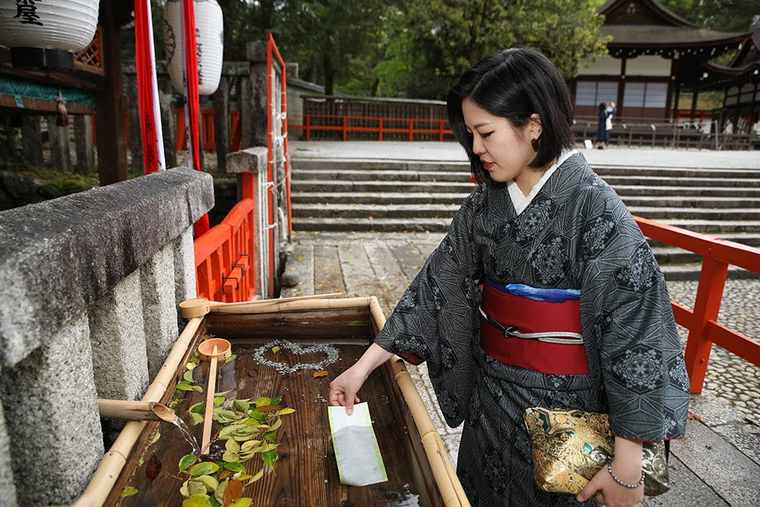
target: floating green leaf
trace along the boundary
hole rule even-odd
[[[230,504],[230,507],[250,507],[252,504],[252,498],[246,497],[242,497]]]
[[[139,491],[138,489],[132,486],[128,486],[123,489],[123,490],[120,497],[124,498],[132,496],[137,494]]]
[[[247,413],[250,407],[250,403],[248,399],[243,399],[245,400],[234,400],[234,401],[233,405],[235,409]]]
[[[277,354],[279,351],[280,353],[281,347],[279,346],[275,346],[271,349],[274,354]]]
[[[226,399],[224,395],[216,395],[214,398],[214,405],[215,407],[219,407],[224,403],[225,399]]]
[[[204,484],[207,490],[213,493],[217,488],[219,484],[216,478],[209,475],[198,476],[197,480]]]
[[[190,468],[190,472],[191,476],[195,477],[203,475],[207,475],[212,474],[219,470],[219,466],[212,462],[203,462],[194,465]]]
[[[295,409],[289,407],[278,410],[275,414],[279,416],[291,414],[296,412]]]
[[[191,383],[195,382],[194,381],[193,376],[193,370],[191,369],[192,370],[187,370],[183,376],[183,379],[188,382]]]
[[[240,451],[240,444],[238,444],[235,440],[229,439],[225,444],[226,451],[227,450],[236,453]]]
[[[197,461],[197,457],[192,454],[185,454],[179,461],[179,471],[184,472],[192,465]]]
[[[214,495],[218,502],[224,504],[224,495],[227,487],[229,483],[229,479],[226,479],[221,482],[216,490]]]
[[[205,410],[205,402],[201,401],[197,402],[190,406],[188,410],[188,412],[192,413],[203,414]]]
[[[266,419],[266,414],[262,412],[255,409],[253,409],[248,412],[249,417],[260,423],[263,423]]]
[[[256,408],[258,408],[268,406],[272,404],[272,399],[268,397],[260,397],[256,399],[255,404]]]
[[[274,405],[280,405],[282,402],[282,396],[277,396],[271,399],[271,404]]]
[[[198,364],[191,361],[188,361],[185,366],[186,369],[190,371],[192,371],[197,365]]]
[[[190,497],[197,495],[206,495],[206,486],[200,481],[190,479],[187,484],[187,487]]]
[[[270,470],[273,469],[274,465],[279,457],[275,449],[267,452],[262,453],[262,458],[266,468]]]
[[[224,507],[223,503],[220,503],[219,500],[217,500],[215,496],[211,496],[209,499],[212,507]]]
[[[256,474],[254,474],[246,484],[246,486],[250,485],[250,484],[259,480],[263,477],[264,471],[264,469],[260,469]]]
[[[225,451],[222,457],[223,460],[227,462],[235,462],[240,461],[240,457],[238,453],[233,451]]]
[[[152,445],[156,443],[160,438],[161,436],[160,431],[156,430],[155,434],[153,436],[149,442],[148,446],[149,445]]]
[[[226,365],[235,360],[237,356],[236,354],[231,354],[230,356],[225,359],[224,364]]]
[[[211,503],[207,495],[195,495],[183,501],[182,507],[211,507]]]
[[[188,383],[183,381],[184,382],[179,382],[176,387],[177,390],[182,391],[188,391],[203,392],[203,390],[200,386],[196,385],[192,385]]]
[[[191,415],[191,422],[193,426],[203,423],[204,419],[203,415],[193,412],[189,415]]]
[[[244,470],[244,466],[241,463],[237,462],[227,462],[225,461],[223,465],[225,469],[229,470],[235,473],[236,473],[240,472]]]

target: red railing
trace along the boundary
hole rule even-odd
[[[198,296],[211,300],[229,302],[244,301],[252,298],[256,291],[256,282],[254,264],[255,260],[254,221],[255,204],[253,198],[242,198],[233,208],[221,223],[215,226],[195,241],[194,245]]]
[[[387,134],[402,134],[409,141],[414,141],[415,135],[424,135],[431,136],[439,141],[443,141],[449,138],[453,138],[453,133],[448,127],[447,119],[415,118],[321,114],[313,114],[307,113],[304,117],[304,125],[295,127],[302,127],[306,141],[310,141],[314,132],[340,132],[343,141],[349,141],[351,133],[372,133],[377,134],[377,140],[383,141]],[[375,123],[369,127],[367,123]],[[319,120],[328,120],[323,123]],[[362,125],[356,125],[358,121]]]
[[[699,394],[702,390],[712,345],[717,345],[755,365],[760,366],[760,343],[744,335],[717,322],[729,266],[735,266],[754,272],[760,273],[760,250],[745,245],[717,239],[689,231],[657,223],[651,220],[637,217],[636,220],[643,234],[651,239],[687,250],[702,256],[702,266],[693,310],[673,301],[672,306],[675,319],[678,324],[688,329],[688,335],[685,358],[692,393]]]

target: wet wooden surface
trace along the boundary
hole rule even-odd
[[[266,345],[268,338],[233,340],[233,351],[237,356],[235,360],[220,367],[217,391],[230,391],[227,396],[239,399],[283,396],[283,405],[294,408],[296,413],[282,417],[283,423],[279,433],[278,461],[274,471],[244,490],[243,496],[253,497],[255,506],[338,506],[437,505],[438,499],[429,499],[424,477],[430,473],[419,465],[419,449],[414,449],[407,425],[412,423],[405,412],[405,406],[385,369],[377,369],[364,385],[362,401],[369,401],[375,431],[388,476],[388,482],[365,487],[349,487],[340,484],[330,436],[326,400],[329,382],[358,359],[366,345],[366,337],[360,334],[352,339],[338,338],[339,360],[325,368],[331,373],[325,378],[314,379],[311,369],[284,376],[268,366],[257,365],[253,356],[254,349]],[[152,505],[181,506],[182,498],[179,492],[182,481],[177,477],[179,458],[191,451],[178,431],[167,424],[151,423],[140,442],[143,453],[134,452],[107,505],[138,506]],[[315,362],[324,358],[324,354],[313,353],[298,355],[283,347],[275,356],[269,349],[265,357],[288,364]],[[175,410],[188,421],[187,409],[194,403],[204,399],[205,393],[189,392]],[[195,382],[205,388],[208,366],[203,362],[194,372]],[[245,464],[249,474],[255,474],[263,466],[258,456]],[[135,496],[119,499],[118,494],[128,485],[137,488],[139,492]],[[200,440],[201,428],[200,424],[191,429]],[[148,445],[159,431],[161,435],[155,443]],[[300,343],[313,343],[302,339],[293,339]]]

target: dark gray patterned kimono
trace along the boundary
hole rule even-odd
[[[658,440],[684,435],[688,402],[688,380],[664,279],[651,251],[634,220],[614,191],[591,170],[581,153],[570,156],[549,179],[525,211],[517,216],[505,185],[482,187],[469,196],[456,214],[445,237],[405,293],[375,341],[385,349],[411,360],[427,361],[430,377],[447,423],[454,428],[465,421],[456,470],[473,506],[577,505],[573,495],[547,493],[535,487],[532,472],[531,445],[521,417],[527,407],[570,408],[609,413],[613,434],[633,439]],[[581,322],[590,374],[586,375],[550,375],[502,364],[486,355],[479,346],[479,281],[487,279],[546,288],[572,288],[581,290]]]

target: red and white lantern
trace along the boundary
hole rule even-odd
[[[98,19],[99,0],[5,0],[0,3],[0,45],[12,48],[23,47],[66,50],[72,52],[78,52],[90,44],[94,36]]]

